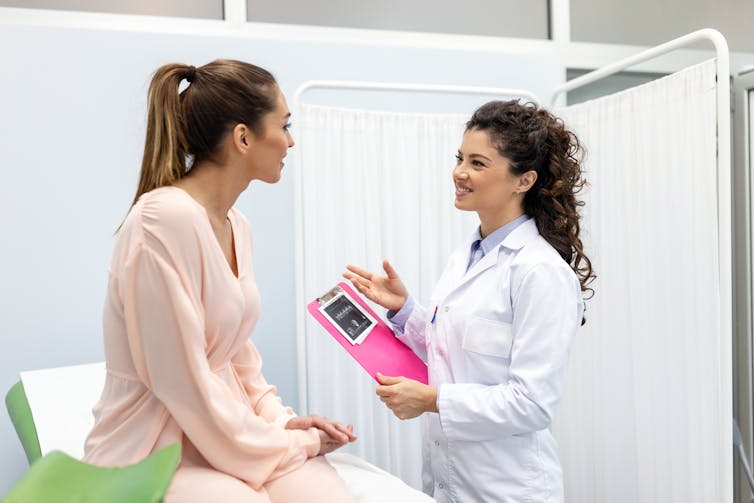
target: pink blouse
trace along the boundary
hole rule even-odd
[[[175,442],[183,442],[183,465],[209,466],[243,480],[257,491],[264,483],[295,469],[320,450],[317,430],[285,430],[284,425],[295,414],[282,404],[274,388],[263,378],[261,357],[249,338],[260,315],[260,300],[252,269],[251,237],[246,218],[233,208],[228,215],[233,231],[239,276],[233,274],[212,229],[205,208],[179,187],[162,187],[143,195],[131,210],[119,232],[111,265],[104,314],[104,341],[108,376],[99,402],[94,408],[95,424],[86,441],[84,461],[100,465],[119,466],[139,461],[155,450]]]

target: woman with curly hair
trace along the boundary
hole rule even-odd
[[[432,295],[429,310],[419,305],[408,293],[394,268],[385,260],[383,276],[350,265],[345,275],[364,296],[389,310],[388,317],[395,326],[397,337],[429,364],[429,386],[403,377],[379,375],[378,396],[398,417],[405,420],[425,413],[423,489],[439,502],[563,502],[563,475],[549,426],[562,393],[570,342],[584,319],[583,295],[592,291],[588,286],[595,276],[581,243],[577,195],[584,185],[579,158],[582,150],[576,136],[547,110],[514,101],[494,101],[481,106],[468,121],[453,173],[456,208],[478,213],[480,224],[469,239],[452,255]]]

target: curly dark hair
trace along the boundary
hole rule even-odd
[[[511,172],[517,175],[533,170],[537,173],[536,182],[524,197],[524,212],[534,218],[539,232],[571,267],[578,277],[582,290],[590,299],[594,291],[588,286],[595,278],[590,259],[585,255],[580,237],[580,215],[576,209],[585,203],[575,197],[587,183],[582,177],[581,163],[584,156],[584,150],[575,134],[566,127],[563,121],[544,109],[532,103],[521,103],[517,100],[504,101],[493,101],[480,106],[466,124],[466,131],[475,130],[486,132],[498,152],[509,161]]]

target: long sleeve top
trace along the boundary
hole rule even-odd
[[[118,234],[110,270],[103,322],[107,373],[103,394],[94,409],[95,424],[85,443],[85,461],[101,465],[118,466],[136,462],[162,446],[181,441],[184,447],[182,464],[209,466],[247,482],[254,489],[296,468],[320,450],[317,430],[285,430],[284,425],[295,414],[284,405],[262,374],[262,360],[250,338],[260,314],[260,299],[254,279],[251,236],[246,218],[233,208],[229,214],[238,266],[238,278],[234,275],[213,232],[205,209],[184,190],[165,186],[143,195],[131,210]]]

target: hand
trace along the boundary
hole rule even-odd
[[[317,430],[319,434],[320,440],[320,446],[319,450],[318,455],[324,455],[332,452],[346,444],[348,442],[343,442],[335,440],[322,430]]]
[[[331,420],[326,417],[322,417],[315,415],[310,415],[306,416],[298,416],[290,419],[286,424],[285,429],[300,429],[305,430],[311,428],[317,428],[320,438],[320,449],[319,454],[325,454],[334,450],[350,442],[355,441],[357,437],[353,433],[353,425],[347,425]]]
[[[380,398],[393,412],[399,419],[410,419],[416,417],[425,412],[439,412],[436,405],[437,397],[437,387],[426,385],[414,380],[403,377],[384,376],[378,373],[377,377],[381,385],[377,387],[376,393]]]
[[[372,301],[389,310],[397,311],[402,308],[408,296],[408,292],[396,272],[386,259],[383,262],[383,268],[386,272],[386,276],[381,276],[352,265],[347,266],[348,272],[344,273],[343,277],[349,280],[358,291]]]

